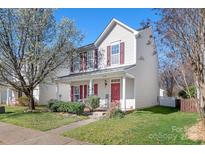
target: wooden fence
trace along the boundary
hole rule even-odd
[[[183,112],[197,112],[197,109],[195,101],[193,99],[189,99],[187,100],[181,100],[180,105],[180,111]]]

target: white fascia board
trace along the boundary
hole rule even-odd
[[[96,47],[97,46],[98,46],[99,43],[104,36],[105,38],[105,36],[110,29],[116,24],[118,24],[130,31],[136,36],[140,33],[139,32],[128,26],[118,20],[114,18],[113,18],[109,24],[107,25],[105,29],[97,39],[94,43]]]

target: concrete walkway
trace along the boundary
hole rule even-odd
[[[0,144],[6,144],[31,145],[63,145],[68,144],[72,145],[89,144],[89,143],[78,141],[77,140],[66,137],[59,136],[64,132],[87,124],[88,124],[97,120],[95,119],[86,119],[88,120],[84,120],[72,123],[72,124],[64,126],[45,132],[40,131],[22,127],[14,125],[1,122],[0,123]]]
[[[72,123],[68,125],[63,126],[58,128],[47,131],[49,133],[56,134],[60,135],[66,131],[67,131],[80,127],[96,121],[98,120],[96,119],[85,119],[87,120],[83,120]]]

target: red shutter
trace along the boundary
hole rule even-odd
[[[110,51],[111,47],[112,46],[107,46],[107,66],[110,66],[110,62],[111,58],[110,55],[111,57],[111,52],[110,54],[111,50]]]
[[[84,57],[83,55],[84,59],[83,63],[84,65],[84,70],[88,69],[87,68],[87,52],[84,52]]]
[[[120,64],[124,64],[124,49],[125,47],[124,42],[121,42],[120,45]]]
[[[83,53],[80,53],[80,69],[82,72],[83,68]]]
[[[73,72],[73,59],[71,58],[70,71]]]
[[[71,101],[75,100],[74,99],[74,94],[73,96],[74,90],[73,92],[74,89],[72,85],[71,87],[71,93],[70,91]]]
[[[96,95],[97,97],[98,93],[98,84],[94,84],[94,95]]]
[[[98,68],[98,49],[95,49],[94,56],[94,67],[95,69]]]
[[[87,85],[84,85],[84,98],[87,98]]]
[[[83,87],[84,86],[80,85],[80,99],[84,98],[83,97]]]

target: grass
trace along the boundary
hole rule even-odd
[[[126,115],[124,118],[104,119],[76,129],[69,131],[65,132],[63,135],[67,137],[71,137],[79,140],[86,141],[91,143],[100,144],[167,144],[200,144],[200,142],[195,142],[190,140],[186,138],[185,132],[186,128],[192,125],[197,122],[197,118],[198,118],[196,113],[186,113],[178,112],[176,109],[164,107],[153,107],[147,109],[136,111]]]
[[[28,128],[30,128],[38,130],[45,131],[59,127],[63,125],[69,124],[76,121],[84,119],[88,118],[87,117],[83,116],[72,116],[66,117],[57,113],[49,112],[45,111],[47,110],[45,106],[42,106],[36,107],[37,112],[24,112],[26,108],[27,107],[8,106],[6,106],[6,113],[4,114],[0,114],[0,121],[3,122],[9,123],[20,126]]]

